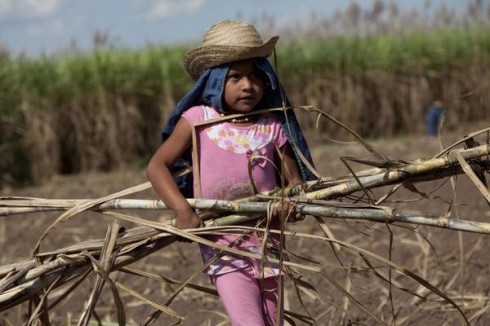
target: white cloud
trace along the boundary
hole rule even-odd
[[[45,31],[41,25],[37,24],[31,24],[27,29],[27,34],[31,37],[38,37],[44,34],[45,32]]]
[[[62,0],[0,0],[0,21],[7,21],[24,20],[28,19],[49,17],[50,16],[58,11],[62,4]]]
[[[159,0],[155,1],[142,12],[138,17],[138,19],[148,21],[152,21],[161,20],[169,17],[176,16],[189,15],[193,14],[197,12],[204,6],[205,0]],[[137,3],[141,5],[141,2],[134,2]]]
[[[25,4],[25,8],[24,9],[31,11],[34,15],[39,16],[45,16],[49,15],[53,13],[59,8],[61,4],[61,0],[25,0],[16,2],[20,4],[24,3]]]
[[[57,36],[61,35],[66,31],[67,27],[64,23],[58,20],[54,21],[47,24],[39,24],[35,23],[30,25],[27,29],[27,35],[31,37],[50,36]]]
[[[0,0],[0,15],[4,13],[9,12],[13,6],[14,0]]]

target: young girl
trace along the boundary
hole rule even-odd
[[[155,190],[161,198],[175,213],[175,226],[181,229],[196,228],[202,225],[200,218],[187,202],[186,197],[233,200],[276,188],[282,184],[277,172],[284,165],[285,185],[291,185],[315,178],[307,166],[312,167],[311,157],[295,116],[292,110],[245,116],[226,121],[221,118],[231,114],[239,114],[287,105],[275,73],[266,58],[272,54],[278,36],[264,42],[254,27],[247,23],[235,21],[223,21],[214,25],[205,33],[203,45],[187,53],[184,59],[186,70],[196,81],[194,86],[173,111],[162,133],[163,143],[150,160],[147,169],[147,175]],[[204,262],[214,259],[206,270],[218,292],[233,325],[277,325],[277,277],[280,273],[278,266],[238,255],[222,254],[215,258],[219,251],[207,246],[200,246]],[[254,253],[262,253],[261,238],[256,232],[245,235],[231,234],[207,237],[220,245]],[[171,171],[186,165],[192,165],[194,181],[191,174],[175,180]],[[278,236],[268,236],[269,241],[277,248]],[[197,150],[197,157],[191,158],[191,150]],[[193,143],[193,128],[196,136]]]

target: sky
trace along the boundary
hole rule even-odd
[[[142,48],[148,44],[167,44],[199,42],[204,32],[216,21],[227,19],[256,20],[265,15],[272,17],[278,26],[290,23],[306,21],[313,13],[327,17],[333,15],[336,10],[343,10],[350,4],[350,0],[173,0],[0,0],[0,46],[8,49],[14,56],[22,52],[30,56],[37,56],[43,53],[50,54],[67,47],[75,42],[79,49],[90,50],[93,45],[93,36],[96,31],[107,33],[110,43],[120,47],[136,49]],[[424,4],[428,1],[434,6],[443,3],[450,8],[464,8],[469,0],[392,0],[405,9],[412,7],[418,9],[424,8]],[[374,0],[354,0],[362,7],[369,8]]]

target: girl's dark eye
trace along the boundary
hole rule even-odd
[[[260,74],[256,72],[255,72],[251,74],[250,77],[251,79],[256,80],[260,80],[261,78]]]
[[[228,79],[236,80],[240,78],[240,74],[238,73],[232,73],[234,72],[230,73],[228,76]]]
[[[259,70],[255,70],[250,76],[254,81],[257,81],[264,82],[265,78],[264,74],[260,71]]]

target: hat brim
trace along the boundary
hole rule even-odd
[[[205,69],[217,66],[222,64],[249,59],[257,57],[269,57],[272,53],[279,36],[274,36],[260,46],[255,47],[216,45],[202,46],[188,52],[184,57],[184,65],[186,70],[193,79],[196,81]]]

